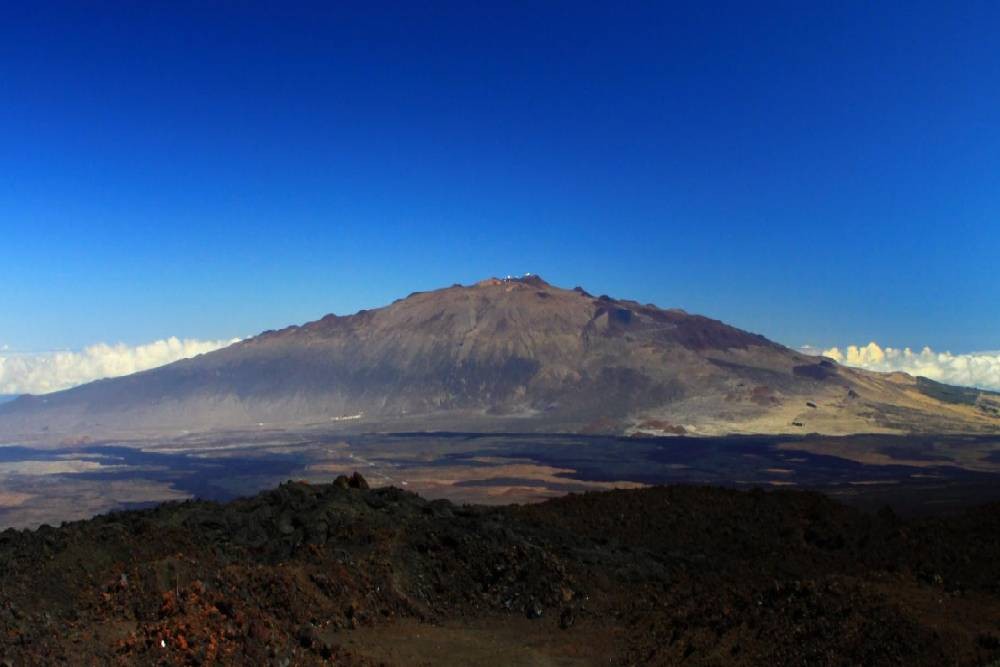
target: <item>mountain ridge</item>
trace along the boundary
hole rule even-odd
[[[1000,403],[989,393],[967,388],[956,393],[903,374],[881,374],[843,367],[828,358],[810,356],[705,316],[551,285],[537,275],[484,281],[411,294],[388,305],[343,316],[331,314],[310,322],[265,332],[222,349],[128,376],[103,380],[43,396],[25,396],[0,407],[0,438],[40,439],[244,428],[268,425],[350,425],[373,430],[408,429],[426,424],[431,430],[592,432],[645,435],[754,433],[995,432],[1000,424]]]

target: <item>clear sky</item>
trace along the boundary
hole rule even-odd
[[[171,336],[222,339],[385,303],[414,291],[510,273],[535,272],[557,284],[708,314],[791,345],[825,346],[861,342],[965,351],[1000,349],[1000,52],[998,3],[622,3],[591,7],[576,2],[513,10],[510,3],[399,4],[293,3],[22,3],[0,8],[0,344],[21,351],[77,348],[100,341],[135,344]]]

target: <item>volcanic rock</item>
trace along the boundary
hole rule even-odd
[[[24,396],[0,406],[0,441],[82,442],[86,439],[148,436],[222,429],[296,428],[398,431],[406,430],[595,432],[625,435],[641,432],[653,435],[810,432],[834,434],[869,432],[997,432],[1000,428],[1000,398],[976,389],[955,388],[901,374],[878,374],[840,366],[832,360],[804,355],[762,337],[702,316],[605,295],[595,298],[581,288],[569,290],[554,287],[536,275],[414,293],[387,306],[346,316],[328,315],[308,324],[263,333],[223,349],[129,376],[99,381],[45,396]]]

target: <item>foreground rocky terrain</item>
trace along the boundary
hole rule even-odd
[[[985,506],[954,517],[903,521],[888,511],[867,515],[814,493],[745,491],[683,486],[572,495],[535,505],[494,507],[457,506],[392,488],[371,489],[359,475],[326,484],[287,483],[271,491],[224,505],[198,501],[107,515],[54,528],[0,532],[0,660],[5,664],[391,664],[986,665],[1000,661],[1000,505]]]
[[[24,396],[0,406],[0,443],[60,443],[179,436],[229,429],[338,427],[356,432],[429,431],[591,433],[615,435],[662,435],[918,433],[1000,433],[1000,395],[980,390],[951,387],[899,373],[882,374],[841,367],[832,360],[805,355],[759,336],[697,314],[550,285],[536,275],[411,294],[385,307],[345,316],[328,315],[308,324],[263,333],[229,347],[152,370],[41,396]]]

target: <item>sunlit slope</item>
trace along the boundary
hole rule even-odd
[[[701,316],[552,286],[535,276],[523,279],[495,280],[415,294],[385,307],[268,332],[224,349],[126,377],[104,380],[45,396],[24,397],[0,407],[0,439],[53,439],[236,428],[330,426],[387,430],[557,431],[655,434],[921,432],[991,432],[1000,429],[997,395],[940,385],[901,374],[879,374],[841,367],[830,360],[807,356],[758,336]]]

